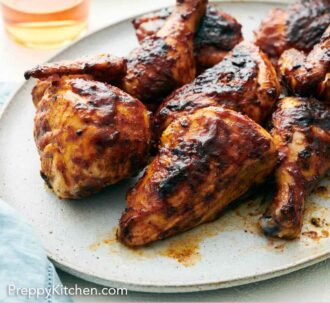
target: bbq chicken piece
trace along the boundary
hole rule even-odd
[[[121,90],[106,83],[94,80],[92,75],[64,75],[59,77],[57,74],[45,79],[46,75],[42,69],[42,76],[44,80],[37,81],[32,93],[36,110],[34,135],[41,162],[41,176],[59,198],[75,199],[84,197],[98,191],[104,187],[136,174],[147,162],[151,135],[150,124],[147,110],[141,102]],[[49,65],[47,70],[53,74],[62,72],[60,68],[57,72],[57,66]],[[40,75],[34,71],[26,76],[33,76]]]
[[[261,226],[266,235],[289,239],[293,239],[299,236],[302,228],[305,199],[318,182],[326,173],[330,168],[330,106],[315,99],[311,98],[287,97],[280,101],[274,114],[272,120],[273,128],[271,133],[273,137],[279,153],[279,163],[275,172],[275,176],[277,188],[273,201],[261,220]]]
[[[315,44],[318,43],[322,35],[330,23],[330,0],[299,0],[286,8],[276,8],[270,11],[266,18],[262,22],[259,30],[255,32],[255,43],[276,63],[281,54],[287,49],[294,48],[301,51],[308,52],[312,49]]]
[[[207,70],[196,78],[193,82],[182,87],[173,92],[169,97],[167,97],[156,113],[155,118],[155,134],[159,136],[164,129],[176,118],[200,108],[211,106],[223,106],[247,115],[252,119],[258,123],[262,123],[270,114],[275,103],[280,93],[280,87],[275,70],[266,55],[261,52],[258,47],[251,43],[247,42],[243,42],[238,45],[217,65]]]
[[[127,73],[122,82],[122,88],[131,95],[143,101],[153,101],[158,98],[168,95],[171,91],[180,86],[191,81],[195,78],[196,72],[195,63],[193,53],[193,38],[201,17],[205,14],[207,0],[177,0],[177,3],[172,13],[167,19],[163,27],[153,36],[146,38],[139,47],[131,52],[128,57],[127,68]]]
[[[187,230],[209,221],[215,220],[224,207],[245,193],[251,186],[261,183],[274,168],[276,161],[276,148],[269,133],[249,118],[234,111],[211,107],[197,110],[193,114],[184,115],[171,123],[162,135],[160,149],[158,154],[147,168],[145,173],[135,186],[128,194],[127,199],[128,207],[121,218],[117,235],[120,241],[128,246],[133,247],[141,246],[176,234]]]
[[[52,63],[48,63],[37,66],[31,70],[25,72],[25,78],[28,79],[32,77],[41,79],[45,79],[52,75],[62,76],[65,75],[88,74],[92,75],[96,80],[115,83],[122,79],[126,72],[126,60],[109,54],[101,54],[97,55],[83,57],[76,60],[68,61],[63,61]]]
[[[205,15],[200,22],[194,40],[194,51],[196,63],[199,71],[200,72],[219,63],[232,48],[242,40],[241,26],[235,18],[211,5],[208,5]],[[139,17],[133,21],[133,25],[136,30],[136,34],[139,41],[142,42],[147,36],[153,36],[161,29],[172,10],[168,8],[156,12]]]
[[[315,45],[311,52],[307,56],[303,53],[295,49],[291,49],[284,52],[280,58],[279,63],[279,67],[283,81],[291,93],[303,96],[314,96],[318,98],[330,102],[330,25],[323,35],[319,43]]]

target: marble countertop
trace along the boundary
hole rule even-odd
[[[140,302],[184,301],[235,302],[330,302],[330,259],[318,264],[282,277],[252,284],[243,286],[206,292],[178,294],[153,294],[129,292],[127,296],[77,296],[72,299],[78,302],[101,302],[120,301],[125,302],[129,301]],[[8,95],[22,80],[24,71],[34,65],[44,61],[59,50],[38,50],[28,49],[16,44],[7,38],[0,23],[0,106]],[[174,3],[170,0],[120,0],[92,0],[89,30],[92,31],[115,21],[147,11],[156,9]],[[100,287],[60,271],[58,272],[65,286],[84,288]]]

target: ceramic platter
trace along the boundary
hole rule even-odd
[[[221,288],[253,282],[285,274],[323,260],[330,255],[330,223],[330,178],[326,178],[308,199],[305,215],[305,223],[301,239],[291,242],[286,242],[267,239],[260,234],[256,225],[258,218],[267,205],[268,201],[266,192],[262,192],[237,206],[229,209],[216,221],[202,226],[192,231],[142,249],[132,251],[115,241],[115,229],[125,205],[125,195],[128,188],[134,184],[134,179],[125,181],[111,187],[92,197],[77,201],[61,201],[45,188],[39,174],[39,160],[32,136],[34,109],[30,96],[33,80],[24,84],[17,92],[4,109],[0,122],[0,197],[17,209],[28,219],[40,236],[51,260],[60,268],[74,275],[102,285],[124,287],[135,291],[156,292],[186,292]],[[108,52],[118,55],[126,55],[137,44],[130,18],[89,35],[63,51],[52,60],[71,59],[82,55],[103,52]],[[244,37],[250,40],[261,20],[272,6],[286,6],[282,4],[249,2],[217,3],[224,10],[236,17],[243,26]],[[319,222],[318,228],[312,224],[311,218],[317,218]]]

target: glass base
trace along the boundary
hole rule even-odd
[[[52,22],[44,22],[24,23],[12,25],[8,24],[5,24],[5,30],[12,39],[25,46],[32,48],[45,49],[58,48],[70,42],[83,34],[87,28],[87,21],[80,22],[74,21],[56,21]]]

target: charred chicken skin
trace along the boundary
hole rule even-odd
[[[193,80],[196,75],[196,68],[193,53],[193,41],[195,32],[201,18],[204,14],[206,9],[207,0],[178,0],[172,13],[166,20],[163,26],[155,35],[145,38],[141,45],[130,53],[127,59],[127,73],[123,79],[122,84],[122,88],[131,95],[141,100],[154,102],[155,99],[163,97],[167,95],[176,88]]]
[[[151,136],[149,114],[144,105],[138,100],[117,88],[106,83],[94,80],[95,76],[99,76],[100,70],[94,75],[64,75],[72,70],[76,72],[70,63],[70,70],[63,69],[62,64],[57,63],[37,68],[26,74],[26,76],[40,77],[44,80],[38,80],[32,92],[34,102],[36,109],[34,135],[41,162],[41,176],[58,197],[71,199],[82,198],[100,190],[104,187],[136,174],[147,161]]]
[[[200,21],[194,40],[194,50],[195,58],[198,69],[199,72],[213,66],[221,61],[228,52],[237,44],[242,40],[241,25],[237,22],[235,18],[211,5],[208,5],[205,15]],[[154,36],[163,26],[166,20],[172,12],[172,10],[167,8],[154,13],[145,15],[134,20],[133,25],[136,30],[136,35],[141,43],[144,39],[149,36]]]
[[[183,115],[201,108],[212,106],[223,106],[242,113],[248,116],[258,123],[262,123],[270,114],[275,103],[280,93],[280,87],[275,70],[265,54],[260,51],[258,47],[251,43],[247,42],[243,42],[238,45],[217,65],[207,70],[196,78],[193,82],[182,87],[173,92],[163,103],[159,108],[155,116],[155,129],[156,135],[160,136],[161,132],[175,119]]]
[[[263,21],[259,29],[255,34],[255,42],[275,63],[284,51],[291,48],[306,52],[310,51],[316,43],[318,43],[322,35],[330,23],[330,0],[300,0],[286,8],[276,8],[270,11],[266,18]]]
[[[289,239],[293,239],[299,236],[302,228],[305,199],[318,182],[326,173],[330,168],[330,106],[315,99],[311,98],[287,97],[280,101],[274,114],[272,120],[273,129],[271,133],[279,153],[279,163],[275,171],[275,178],[277,187],[274,199],[261,220],[261,226],[266,235]]]
[[[31,70],[25,72],[25,78],[28,79],[32,77],[40,79],[45,79],[52,75],[61,76],[65,75],[88,74],[92,75],[96,80],[115,83],[121,80],[126,73],[127,66],[126,65],[126,60],[109,54],[101,54],[97,55],[83,57],[76,60],[59,62],[40,65],[37,66]]]
[[[311,52],[307,56],[303,53],[295,49],[291,49],[284,52],[280,58],[279,63],[279,67],[283,81],[291,93],[303,96],[314,96],[320,99],[330,102],[330,24],[328,28],[324,33],[319,43],[315,45]]]
[[[135,186],[128,194],[127,199],[128,207],[121,218],[117,235],[120,241],[128,246],[133,247],[141,246],[182,232],[206,222],[214,220],[225,206],[242,195],[253,185],[261,183],[274,168],[276,161],[276,148],[269,133],[249,118],[232,110],[210,107],[199,109],[193,113],[184,115],[172,122],[163,133],[159,153],[147,168],[145,173]]]

